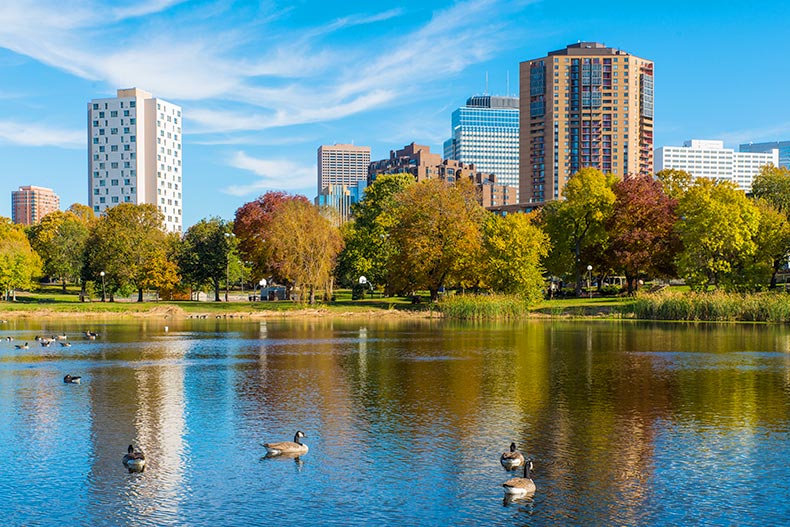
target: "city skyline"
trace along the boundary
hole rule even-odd
[[[438,152],[449,135],[450,114],[473,94],[518,95],[518,63],[579,41],[597,41],[654,61],[656,70],[655,146],[678,144],[689,137],[720,138],[731,148],[747,142],[783,141],[790,138],[790,121],[778,106],[786,74],[777,66],[790,45],[778,37],[790,14],[790,6],[775,2],[766,18],[764,6],[669,2],[658,9],[616,1],[591,11],[573,8],[581,2],[453,2],[326,5],[312,2],[282,8],[275,3],[239,2],[222,6],[213,3],[164,0],[136,3],[66,2],[9,2],[0,7],[0,15],[6,22],[0,30],[0,157],[0,215],[11,217],[10,194],[20,185],[48,186],[60,195],[63,209],[74,202],[88,204],[84,183],[87,172],[85,104],[94,99],[113,97],[116,89],[136,86],[184,108],[184,228],[210,215],[231,218],[238,207],[270,189],[301,193],[312,200],[315,194],[315,151],[320,144],[351,143],[371,146],[373,160],[387,157],[389,151],[415,141]],[[721,34],[737,35],[737,44],[721,43]]]

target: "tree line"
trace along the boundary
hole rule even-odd
[[[302,196],[270,191],[238,209],[232,222],[215,217],[203,219],[181,235],[164,232],[161,214],[154,205],[120,204],[96,218],[90,208],[80,204],[45,216],[39,224],[24,228],[0,218],[0,285],[8,299],[16,289],[30,288],[39,277],[50,277],[63,283],[79,283],[86,296],[100,283],[110,299],[135,292],[140,302],[146,290],[157,290],[162,298],[191,298],[190,292],[211,289],[216,301],[231,278],[254,285],[262,278],[285,286],[305,303],[333,296],[334,287],[355,287],[364,275],[366,285],[389,295],[406,295],[427,290],[434,301],[444,288],[516,294],[533,303],[542,297],[550,276],[573,284],[581,295],[585,275],[591,267],[599,285],[609,276],[625,276],[628,293],[635,291],[643,278],[682,278],[695,290],[717,289],[748,291],[775,287],[777,272],[786,264],[790,248],[790,170],[768,166],[754,180],[752,198],[728,182],[692,177],[687,173],[673,170],[622,179],[591,168],[582,169],[567,181],[562,198],[530,214],[495,215],[478,205],[474,187],[467,181],[449,183],[438,180],[416,182],[410,174],[380,175],[368,188],[363,200],[352,207],[354,220],[338,227],[329,211],[317,208]]]

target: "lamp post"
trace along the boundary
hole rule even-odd
[[[592,264],[587,266],[588,276],[588,288],[589,298],[592,298],[591,281]]]
[[[105,272],[101,270],[100,274],[102,281],[102,302],[106,302],[105,287]]]
[[[228,241],[228,251],[226,261],[226,286],[225,301],[228,302],[229,300],[229,265],[231,248],[230,245],[230,238],[235,237],[235,234],[226,232],[224,235]]]

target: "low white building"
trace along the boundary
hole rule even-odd
[[[723,141],[711,140],[692,140],[685,141],[683,147],[667,146],[661,147],[655,150],[655,172],[667,169],[675,169],[689,172],[692,176],[731,181],[740,189],[747,193],[751,192],[751,187],[754,177],[758,175],[762,167],[769,164],[779,166],[779,149],[774,149],[766,153],[757,153],[739,152],[729,148],[725,148]]]

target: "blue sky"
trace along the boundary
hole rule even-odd
[[[114,96],[116,88],[136,86],[184,107],[184,228],[210,215],[231,219],[238,206],[273,188],[315,197],[317,146],[349,142],[372,147],[372,159],[386,158],[390,151],[416,140],[440,153],[442,141],[449,136],[450,113],[470,96],[484,92],[487,72],[489,94],[506,94],[509,73],[511,94],[518,94],[518,63],[581,40],[599,41],[656,62],[656,146],[679,144],[687,138],[723,139],[730,147],[746,141],[790,140],[790,115],[788,101],[790,42],[785,36],[790,17],[790,2],[683,1],[643,2],[612,0],[608,2],[507,0],[367,2],[279,1],[76,0],[4,0],[0,9],[0,216],[10,216],[10,191],[27,184],[51,187],[60,195],[63,208],[74,202],[87,203],[86,103],[93,98]]]

